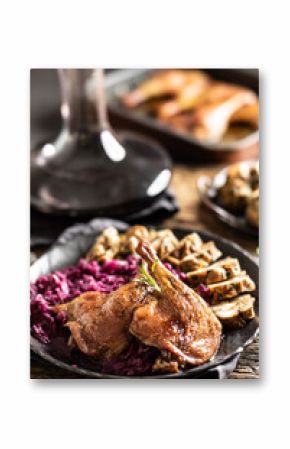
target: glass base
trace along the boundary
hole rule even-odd
[[[171,176],[171,162],[165,151],[155,142],[131,132],[123,132],[118,135],[118,140],[108,128],[96,133],[79,133],[71,134],[66,130],[62,131],[56,141],[50,144],[46,144],[32,152],[31,165],[31,204],[43,212],[60,214],[106,216],[114,217],[136,212],[154,201],[168,186]]]

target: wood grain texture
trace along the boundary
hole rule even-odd
[[[200,204],[196,183],[199,176],[204,175],[212,175],[223,167],[219,165],[215,165],[203,167],[197,166],[176,165],[173,172],[172,187],[174,189],[181,210],[173,217],[163,222],[161,226],[172,227],[177,226],[210,231],[234,242],[240,245],[255,256],[258,244],[257,240],[253,237],[231,228],[219,221],[212,212],[208,211],[206,207]],[[237,367],[229,377],[231,379],[259,379],[259,338],[256,338],[254,342],[246,348],[240,357]],[[31,360],[31,379],[61,379],[82,378],[46,363],[48,362]]]

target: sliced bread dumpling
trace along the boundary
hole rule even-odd
[[[254,281],[244,272],[242,272],[241,275],[236,277],[232,279],[217,283],[211,284],[207,286],[209,290],[210,294],[210,299],[213,303],[232,298],[239,295],[241,293],[254,291],[256,287]]]
[[[190,286],[194,287],[201,283],[207,285],[213,283],[221,282],[225,280],[230,279],[240,274],[241,270],[240,265],[238,259],[228,257],[204,268],[193,271],[187,273],[187,278]]]
[[[254,307],[255,299],[252,295],[248,294],[244,294],[237,297],[232,300],[228,301],[222,301],[216,305],[212,306],[212,310],[223,325],[230,327],[235,328],[243,327],[246,323],[246,321],[253,319],[255,315]]]
[[[196,251],[183,258],[180,262],[179,266],[182,271],[187,272],[196,270],[207,266],[219,259],[222,255],[221,251],[218,249],[213,241],[210,241],[205,243]]]

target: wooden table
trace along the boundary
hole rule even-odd
[[[197,178],[201,175],[211,175],[221,168],[219,165],[189,167],[182,165],[176,165],[173,174],[172,186],[176,194],[180,207],[180,211],[173,217],[165,221],[162,225],[169,226],[180,226],[189,227],[193,229],[207,230],[237,243],[250,252],[255,255],[258,243],[256,239],[233,229],[222,223],[200,203],[196,184]],[[239,360],[237,367],[230,376],[231,379],[255,379],[259,378],[259,338],[256,338],[254,342],[244,350]],[[54,378],[78,378],[78,377],[55,367],[43,361],[35,361],[31,360],[31,378]]]

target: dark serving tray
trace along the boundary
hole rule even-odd
[[[158,378],[164,379],[177,378],[193,378],[198,377],[209,370],[230,361],[233,357],[241,353],[246,346],[251,343],[258,333],[259,327],[259,266],[253,257],[237,245],[218,236],[199,230],[197,231],[204,240],[213,240],[225,256],[235,257],[239,259],[242,267],[246,270],[256,284],[257,288],[253,294],[256,298],[255,306],[256,318],[248,322],[244,328],[226,331],[223,336],[219,349],[212,359],[205,364],[173,374],[161,374],[149,376],[130,376],[129,378],[145,378],[149,379]],[[97,235],[110,225],[114,225],[120,232],[125,231],[128,226],[126,223],[109,219],[95,219],[88,223],[76,225],[69,228],[62,234],[51,248],[31,266],[30,273],[31,282],[35,282],[40,275],[47,274],[75,263],[85,254]],[[119,376],[99,373],[85,367],[73,366],[72,360],[60,350],[47,344],[40,343],[37,339],[31,336],[31,348],[34,353],[58,367],[79,375],[91,378],[128,378],[127,376]],[[192,229],[172,229],[180,239],[194,230]]]
[[[106,76],[106,91],[109,111],[112,124],[116,127],[130,129],[152,136],[165,146],[173,158],[178,161],[215,162],[224,162],[229,163],[257,157],[259,150],[259,132],[256,131],[246,137],[234,142],[210,145],[197,140],[189,135],[175,130],[163,124],[156,119],[142,114],[134,109],[129,109],[122,105],[120,100],[121,96],[136,86],[142,81],[148,77],[153,70],[149,69],[129,69],[127,70],[117,70],[111,73]],[[201,69],[206,71],[214,79],[231,82],[249,87],[258,93],[259,89],[259,74],[258,69]]]

